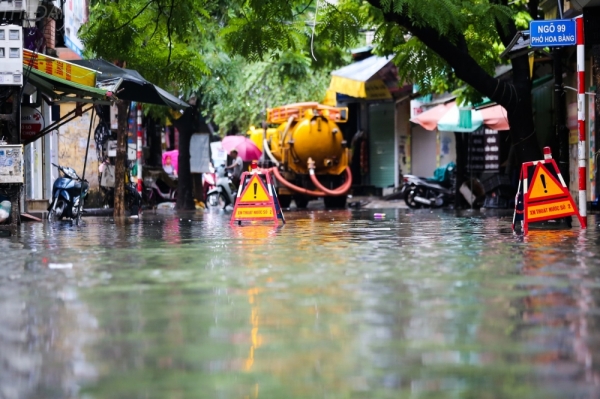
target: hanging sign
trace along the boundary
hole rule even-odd
[[[38,134],[39,134],[44,127],[44,121],[42,115],[40,111],[34,108],[30,107],[22,107],[21,112],[21,140],[27,141],[33,138]]]
[[[544,150],[546,160],[523,163],[520,177],[519,186],[515,202],[515,210],[513,218],[513,230],[515,230],[515,223],[521,221],[524,236],[528,233],[528,224],[532,222],[538,222],[577,215],[583,228],[587,227],[585,221],[579,214],[574,202],[555,162],[551,157],[550,150],[547,146]],[[530,169],[533,168],[532,178],[529,179]]]
[[[23,58],[24,74],[27,68],[32,68],[58,78],[88,86],[95,87],[96,81],[96,75],[98,71],[84,67],[46,55],[24,49],[23,52]]]
[[[232,226],[236,222],[241,225],[242,221],[257,221],[272,220],[278,225],[278,218],[285,222],[278,199],[271,180],[270,174],[264,174],[257,172],[244,172],[239,180],[241,182],[231,219]]]

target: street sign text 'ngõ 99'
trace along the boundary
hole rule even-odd
[[[533,47],[552,47],[576,45],[576,30],[575,21],[570,19],[561,19],[557,20],[548,20],[530,21],[530,45]]]

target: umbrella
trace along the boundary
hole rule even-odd
[[[434,130],[456,132],[473,132],[483,125],[495,130],[510,130],[506,111],[502,106],[496,105],[478,110],[463,108],[459,108],[455,102],[439,105],[411,119],[410,121],[420,125],[427,130]]]
[[[238,151],[238,155],[242,158],[243,161],[248,161],[257,160],[262,156],[262,151],[257,147],[253,141],[248,138],[244,136],[227,136],[222,140],[221,144],[224,150],[228,152],[228,153],[235,149]]]
[[[168,156],[171,158],[171,163],[176,173],[178,174],[178,160],[179,150],[173,150],[171,151],[167,151],[162,154],[162,162],[163,166],[165,165],[165,161]]]

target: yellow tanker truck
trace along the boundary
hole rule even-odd
[[[275,165],[271,169],[276,177],[278,197],[282,207],[288,207],[293,199],[299,208],[305,208],[311,198],[323,197],[327,208],[345,207],[347,194],[352,184],[352,178],[349,166],[349,156],[347,144],[337,123],[347,122],[347,108],[331,107],[312,102],[285,105],[267,110],[267,123],[279,125],[275,128],[250,130],[250,137],[263,151],[266,163]]]

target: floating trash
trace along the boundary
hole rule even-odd
[[[73,268],[73,264],[71,263],[49,263],[48,266],[49,269],[71,269]]]

